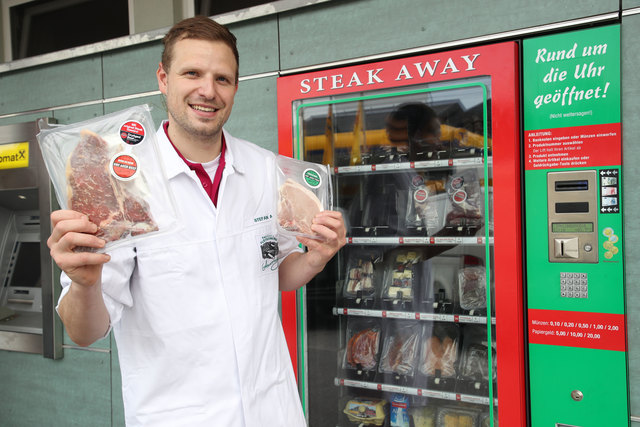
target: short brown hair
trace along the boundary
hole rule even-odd
[[[237,43],[236,37],[224,26],[205,16],[196,16],[194,17],[185,19],[175,24],[167,33],[162,40],[164,47],[161,60],[164,68],[168,70],[171,64],[173,57],[173,48],[176,42],[185,39],[196,39],[210,41],[220,41],[226,44],[232,51],[235,57],[237,66],[236,73],[236,83],[239,75],[239,56],[236,43]]]

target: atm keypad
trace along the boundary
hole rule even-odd
[[[578,273],[562,272],[560,275],[560,283],[561,297],[570,298],[588,298],[588,277],[587,273]]]

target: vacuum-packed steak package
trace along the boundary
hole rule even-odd
[[[343,364],[343,368],[347,370],[354,370],[361,374],[365,372],[375,372],[379,362],[380,335],[381,329],[378,321],[374,319],[352,319],[350,318],[347,325],[346,338],[346,350]]]
[[[167,179],[159,156],[154,125],[147,105],[140,105],[75,124],[56,126],[45,126],[43,121],[37,137],[50,178],[53,184],[60,208],[73,210],[83,213],[99,227],[95,235],[108,242],[101,251],[106,251],[124,242],[171,230],[177,223],[175,204],[169,191]]]
[[[324,210],[332,209],[331,184],[328,166],[326,166],[278,155],[276,160],[277,168],[278,201],[277,206],[278,224],[279,230],[285,234],[314,238],[320,237],[311,230],[312,221],[316,214]]]
[[[395,322],[390,322],[384,342],[380,362],[379,371],[386,374],[391,374],[400,377],[413,377],[416,367],[419,351],[419,342],[421,338],[421,325],[416,321],[405,321],[399,320]]]
[[[479,229],[483,224],[484,199],[477,172],[473,169],[467,169],[459,173],[455,173],[449,177],[446,188],[449,195],[449,201],[446,211],[446,226],[451,228],[464,229],[471,231]]]

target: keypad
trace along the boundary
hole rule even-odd
[[[588,274],[586,273],[560,272],[560,283],[561,297],[570,298],[588,298]]]

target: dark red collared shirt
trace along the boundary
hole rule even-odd
[[[195,172],[201,183],[204,189],[209,196],[215,207],[217,207],[217,201],[223,172],[225,165],[226,142],[223,133],[221,139],[221,150],[218,167],[215,173],[213,181],[212,182],[210,176],[206,171],[201,163],[195,163],[187,160],[175,146],[169,137],[168,130],[169,123],[168,121],[164,123],[164,130],[167,137],[178,154],[188,167]]]

